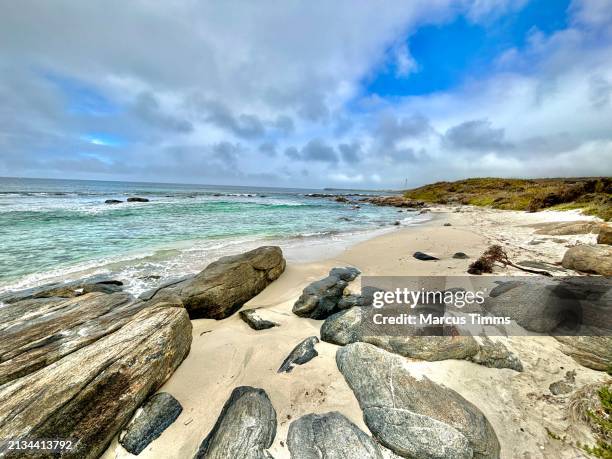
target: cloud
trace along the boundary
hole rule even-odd
[[[485,151],[498,151],[511,149],[512,145],[504,140],[504,128],[493,128],[491,122],[487,120],[471,120],[462,123],[447,130],[442,140],[443,145],[448,149],[460,149],[480,152]]]
[[[361,160],[361,146],[358,142],[354,142],[350,144],[344,143],[338,145],[338,149],[344,162],[352,164],[357,163]]]
[[[334,163],[338,161],[338,157],[333,147],[328,145],[320,139],[312,139],[302,149],[300,153],[301,160],[312,161],[330,162]]]

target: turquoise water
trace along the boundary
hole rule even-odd
[[[272,242],[288,247],[323,247],[330,241],[337,241],[370,230],[387,227],[400,217],[408,224],[413,217],[407,213],[398,214],[397,209],[374,206],[360,203],[361,209],[329,199],[308,197],[307,193],[322,191],[289,189],[85,181],[0,178],[0,289],[29,286],[57,277],[97,272],[113,273],[130,280],[137,290],[157,280],[197,271],[219,256]],[[151,199],[146,203],[104,204],[107,199],[126,200],[130,195]]]

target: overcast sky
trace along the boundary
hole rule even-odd
[[[0,176],[13,176],[310,187],[384,188],[477,176],[511,176],[515,177],[612,175],[612,0],[582,0],[264,1],[144,1],[21,0],[0,2]]]

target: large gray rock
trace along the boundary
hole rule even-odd
[[[565,268],[583,272],[597,274],[605,276],[612,276],[612,246],[608,245],[598,244],[596,245],[580,245],[569,248],[565,253],[562,260],[562,266]]]
[[[0,303],[6,303],[8,304],[26,300],[48,298],[58,297],[59,298],[71,298],[93,292],[112,293],[120,291],[123,284],[122,282],[104,275],[99,275],[84,279],[73,281],[51,283],[40,286],[14,292],[10,292],[0,295]]]
[[[269,284],[280,276],[285,269],[286,263],[280,248],[275,246],[264,246],[242,254],[231,256],[223,257],[207,266],[203,271],[194,277],[165,288],[159,290],[150,297],[149,302],[157,302],[161,297],[163,301],[182,303],[189,313],[191,318],[202,318],[223,319],[235,313],[249,300],[265,289]]]
[[[123,292],[108,294],[96,292],[70,298],[39,298],[19,301],[0,308],[0,385],[38,370],[80,349],[89,345],[121,328],[137,313],[145,307],[144,303],[135,302],[132,296]]]
[[[178,417],[182,411],[182,406],[171,394],[162,392],[154,395],[138,410],[135,416],[125,430],[120,436],[119,443],[130,453],[136,455],[140,454],[149,444],[160,436],[166,428],[170,426]]]
[[[316,336],[312,336],[305,339],[297,345],[283,362],[278,371],[278,373],[287,372],[285,373],[291,372],[295,365],[301,365],[309,361],[319,355],[314,346],[320,341]]]
[[[465,359],[475,355],[479,350],[478,344],[472,336],[412,336],[408,335],[390,336],[380,334],[374,334],[369,326],[369,315],[370,309],[366,307],[356,307],[339,312],[326,319],[321,328],[321,340],[342,346],[357,342],[366,342],[391,352],[407,357],[430,361],[450,359]]]
[[[366,434],[344,416],[336,411],[322,414],[308,414],[292,422],[289,427],[287,442],[292,459],[383,459],[379,446]]]
[[[0,387],[0,439],[72,439],[78,442],[73,450],[63,452],[62,457],[83,459],[99,457],[112,439],[129,420],[144,400],[164,383],[188,354],[192,338],[192,327],[186,312],[183,308],[156,307],[143,309],[118,330],[83,348],[78,350],[35,372],[9,382]],[[0,447],[0,456],[7,451],[4,442]]]
[[[515,354],[508,350],[506,346],[500,341],[494,342],[487,337],[482,337],[480,345],[477,353],[469,358],[472,362],[488,367],[501,369],[506,368],[511,369],[519,372],[523,372],[523,365],[520,359]]]
[[[493,459],[499,457],[500,446],[493,428],[481,411],[454,391],[431,381],[425,377],[419,379],[412,376],[405,366],[404,358],[365,343],[353,343],[339,349],[336,355],[338,368],[355,394],[364,415],[365,422],[375,437],[386,447],[403,457],[428,459],[433,458],[443,459],[468,458]]]
[[[225,404],[213,428],[201,444],[195,458],[218,459],[267,459],[271,457],[267,450],[271,446],[276,434],[277,420],[275,411],[267,395],[264,390],[246,386],[242,386],[234,389],[230,397]]]
[[[562,343],[561,351],[570,356],[580,364],[586,367],[602,371],[609,371],[612,366],[612,336],[555,336],[556,339]]]
[[[340,310],[341,307],[347,307],[348,305],[340,303],[345,289],[350,281],[354,280],[359,275],[359,271],[355,268],[333,268],[328,277],[314,282],[306,287],[300,297],[293,306],[293,312],[300,317],[306,317],[314,319],[324,319]]]

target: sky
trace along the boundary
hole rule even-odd
[[[293,187],[396,188],[470,177],[543,177],[612,175],[612,0],[343,0],[229,1],[72,0],[0,2],[0,176],[7,176]]]

